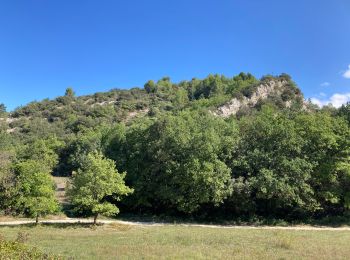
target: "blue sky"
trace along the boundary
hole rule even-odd
[[[290,74],[302,90],[307,98],[313,98],[314,102],[324,104],[330,101],[336,105],[350,98],[350,56],[350,1],[346,0],[318,1],[314,0],[244,0],[231,1],[225,0],[178,0],[174,1],[154,0],[125,1],[111,0],[1,0],[0,5],[0,99],[10,110],[29,101],[55,97],[62,94],[69,85],[80,95],[109,90],[113,88],[126,88],[141,86],[148,80],[169,76],[174,82],[195,77],[203,78],[212,72],[232,76],[242,71],[249,72],[259,77],[265,74],[279,74],[283,72]]]

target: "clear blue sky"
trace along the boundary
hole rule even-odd
[[[233,76],[241,71],[250,72],[259,77],[265,74],[277,74],[284,72],[290,74],[304,92],[306,97],[314,97],[323,102],[331,100],[333,94],[337,93],[350,98],[350,75],[345,73],[350,63],[350,0],[236,0],[209,0],[178,0],[174,1],[156,0],[123,1],[113,0],[1,0],[0,5],[0,99],[10,110],[29,101],[62,95],[68,86],[72,86],[78,95],[104,91],[114,88],[129,88],[135,86],[142,86],[147,80],[170,76],[174,82],[195,77],[203,78],[211,72]]]

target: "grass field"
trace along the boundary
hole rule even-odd
[[[33,245],[46,252],[58,254],[68,258],[81,259],[189,259],[298,259],[350,259],[350,231],[344,231],[267,230],[257,229],[232,229],[174,226],[149,227],[145,226],[132,226],[117,224],[106,225],[95,228],[89,226],[65,225],[29,227],[20,226],[12,227],[0,227],[0,234],[8,239],[15,239],[19,231],[28,233],[29,238],[26,244]]]

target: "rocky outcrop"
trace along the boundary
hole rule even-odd
[[[218,116],[227,117],[234,115],[241,109],[245,107],[252,108],[257,104],[259,100],[263,100],[267,98],[272,95],[281,95],[283,90],[287,86],[288,82],[284,80],[273,80],[271,81],[262,83],[257,86],[255,90],[249,98],[244,96],[240,99],[236,98],[231,99],[229,102],[224,105],[217,108],[213,113]],[[291,101],[286,101],[285,104],[287,106],[291,106]]]

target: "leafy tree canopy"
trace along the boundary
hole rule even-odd
[[[39,217],[49,214],[56,213],[59,209],[58,203],[55,197],[54,190],[54,184],[48,171],[46,171],[46,167],[42,166],[41,162],[29,160],[15,164],[16,182],[17,182],[16,189],[15,205],[18,211],[23,213],[31,217],[35,217],[37,222]]]
[[[79,168],[77,172],[73,174],[70,189],[68,190],[68,194],[74,207],[75,211],[90,214],[94,216],[94,222],[95,224],[99,214],[107,216],[111,216],[120,212],[116,205],[111,203],[111,201],[119,201],[123,195],[127,195],[133,192],[133,190],[124,184],[125,173],[119,173],[116,169],[113,161],[104,157],[101,153],[98,152],[88,153],[87,157],[86,164]]]

